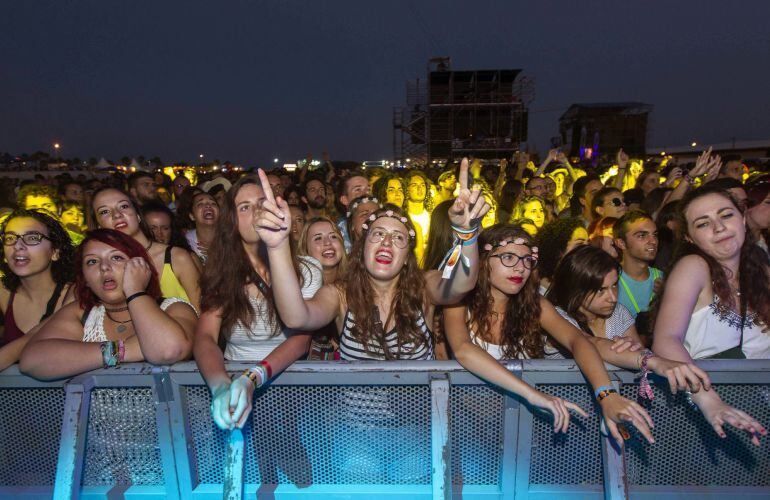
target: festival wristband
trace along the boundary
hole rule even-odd
[[[140,291],[129,296],[126,300],[126,305],[127,305],[133,300],[139,297],[149,295],[144,291]]]
[[[600,401],[606,397],[611,393],[617,393],[616,389],[611,385],[603,385],[594,390],[594,394],[595,398]]]
[[[103,365],[105,368],[117,366],[119,363],[118,343],[114,341],[105,341],[100,344],[101,353],[102,355]]]
[[[462,246],[468,246],[472,245],[477,242],[478,237],[478,233],[471,238],[462,242]]]
[[[267,375],[267,380],[271,379],[273,375],[273,371],[271,366],[270,365],[266,360],[262,360],[261,362],[260,360],[259,366],[261,366],[265,368]]]
[[[654,394],[649,382],[648,377],[650,371],[648,365],[649,359],[653,357],[654,353],[647,348],[642,355],[640,363],[640,369],[642,376],[640,380],[638,393],[640,397],[648,399],[651,401],[654,399]]]
[[[125,358],[125,342],[122,340],[118,340],[117,343],[117,350],[118,364],[123,362]]]
[[[453,231],[459,235],[469,235],[477,232],[479,228],[478,224],[471,228],[465,229],[467,228],[462,228],[458,227],[451,223],[451,227]]]

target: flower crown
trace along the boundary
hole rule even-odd
[[[483,248],[485,251],[490,252],[495,248],[507,246],[508,244],[512,243],[516,245],[522,245],[529,246],[533,257],[536,258],[538,257],[538,246],[530,246],[528,241],[522,238],[516,238],[510,241],[508,240],[502,240],[495,244],[494,245],[489,243],[485,244]]]
[[[353,201],[348,208],[346,215],[349,218],[357,207],[364,203],[372,202],[376,203],[380,206],[379,200],[373,196],[362,196]]]
[[[388,211],[378,213],[374,213],[369,216],[366,222],[362,224],[363,229],[368,230],[371,223],[382,217],[388,217],[393,218],[399,221],[403,224],[408,228],[408,232],[410,239],[414,239],[416,235],[415,231],[407,225],[408,221],[407,217],[403,216],[399,216],[395,214],[392,210],[386,210]]]

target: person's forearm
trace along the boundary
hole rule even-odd
[[[476,286],[478,274],[478,261],[479,259],[477,241],[469,245],[463,245],[460,260],[457,265],[457,269],[449,280],[448,296],[449,303],[455,302],[459,302],[465,294],[469,292]],[[467,257],[470,266],[466,267],[463,262]]]
[[[618,169],[618,173],[615,180],[615,187],[622,192],[623,190],[623,186],[624,180],[626,176],[626,168],[624,167],[625,168],[620,168]]]
[[[103,360],[100,342],[88,342],[60,339],[46,339],[31,343],[23,353],[20,362],[20,370],[24,373],[37,379],[44,380],[60,379],[73,376],[103,367]],[[131,342],[130,340],[125,343],[125,354],[123,362],[138,362],[143,360],[138,342]]]
[[[682,199],[689,189],[690,185],[685,178],[682,178],[677,186],[673,190],[668,192],[664,197],[660,205],[663,206],[669,203]]]
[[[13,364],[19,361],[22,351],[31,338],[27,335],[25,335],[13,341],[0,348],[0,372]]]
[[[312,338],[312,334],[303,332],[293,334],[267,355],[264,359],[269,365],[272,372],[272,376],[276,376],[283,371],[293,363],[303,357],[308,351],[310,347]]]
[[[221,350],[215,341],[208,336],[199,335],[194,344],[194,357],[199,370],[212,393],[224,386],[229,385],[231,380],[225,369],[224,358]]]
[[[172,364],[189,357],[192,347],[192,341],[186,335],[181,325],[161,310],[152,297],[145,295],[132,300],[128,306],[140,347],[145,359],[152,364]]]
[[[509,371],[490,355],[480,347],[469,342],[461,344],[463,345],[456,350],[452,350],[455,358],[461,366],[470,372],[486,381],[504,389],[526,398],[534,392],[534,388]]]
[[[634,370],[639,370],[640,351],[631,351],[627,350],[619,353],[611,349],[613,342],[609,340],[592,336],[585,339],[593,344],[603,361],[619,367]]]
[[[288,238],[276,248],[268,248],[268,260],[272,281],[271,286],[276,309],[286,325],[292,328],[301,328],[307,320],[309,315],[308,309],[302,294],[298,277],[292,263],[291,252]]]
[[[575,340],[571,347],[573,356],[577,364],[594,390],[600,387],[612,383],[609,375],[604,366],[602,358],[594,345],[587,339],[582,337]]]

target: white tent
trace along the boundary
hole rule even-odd
[[[94,168],[97,170],[108,170],[113,168],[113,165],[108,162],[103,156],[97,163]]]

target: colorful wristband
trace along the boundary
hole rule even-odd
[[[100,344],[101,353],[102,355],[103,365],[105,368],[117,366],[120,362],[119,355],[118,342],[114,341],[105,341]]]
[[[477,233],[473,235],[473,237],[467,240],[465,240],[462,242],[462,246],[469,246],[475,243],[477,243],[476,242],[478,238],[478,233]]]
[[[595,389],[594,393],[594,397],[599,400],[603,399],[604,398],[600,397],[602,393],[609,392],[609,391],[616,392],[615,387],[611,385],[603,385]]]

